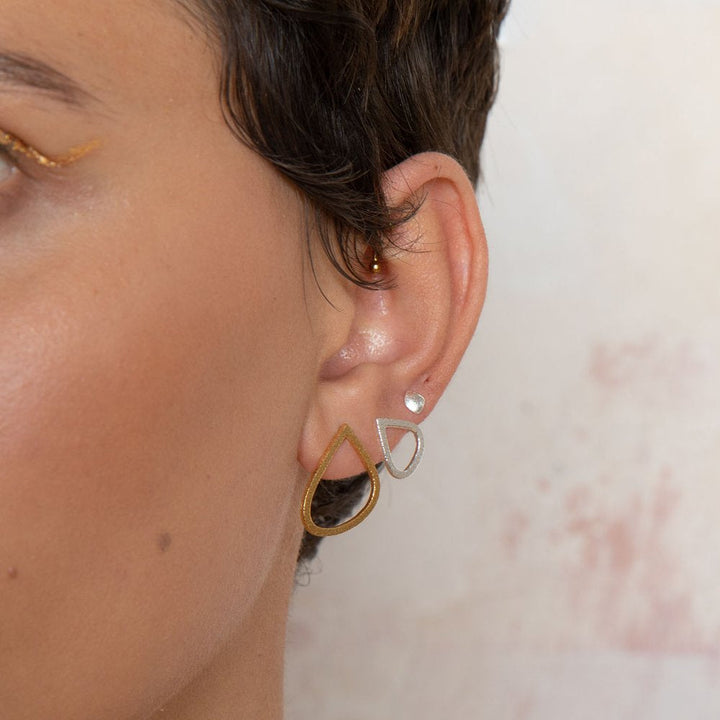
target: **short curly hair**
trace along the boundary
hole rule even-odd
[[[389,208],[382,190],[382,173],[407,158],[423,151],[440,151],[457,159],[475,185],[479,177],[479,153],[498,80],[497,36],[510,0],[177,0],[202,23],[219,48],[220,100],[228,127],[244,142],[269,161],[300,190],[314,219],[311,229],[338,272],[363,287],[374,286],[366,271],[368,251],[381,254],[394,228],[412,214],[413,208]],[[329,525],[338,522],[351,510],[366,484],[363,476],[335,482],[316,494],[314,506]],[[300,552],[301,560],[314,556],[318,539],[306,534]]]

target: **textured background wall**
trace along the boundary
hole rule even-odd
[[[503,34],[503,81],[484,153],[486,184],[479,197],[491,247],[491,282],[485,311],[467,359],[441,405],[424,425],[427,447],[425,463],[411,480],[385,482],[379,507],[359,529],[326,542],[309,587],[297,590],[289,634],[287,700],[289,720],[365,720],[453,718],[492,720],[720,718],[720,217],[720,0],[515,0]]]

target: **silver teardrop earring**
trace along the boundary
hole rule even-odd
[[[386,467],[389,473],[394,477],[400,479],[407,477],[413,473],[419,464],[422,458],[424,450],[424,439],[422,431],[419,426],[414,423],[403,420],[384,418],[377,418],[376,423],[377,429]],[[391,450],[387,434],[387,427],[397,428],[413,433],[415,440],[415,450],[411,459],[404,469],[399,469],[395,464],[392,457]]]

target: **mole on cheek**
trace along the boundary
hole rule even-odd
[[[10,580],[14,580],[17,579],[18,575],[18,571],[16,567],[10,567],[9,569],[8,567],[7,575]]]
[[[164,532],[157,536],[157,544],[160,551],[164,553],[168,550],[172,542],[172,538],[170,534],[166,532]]]

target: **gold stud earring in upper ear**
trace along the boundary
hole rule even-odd
[[[372,274],[378,274],[382,271],[380,260],[377,251],[373,250],[373,256],[372,261],[370,266],[370,270]]]

